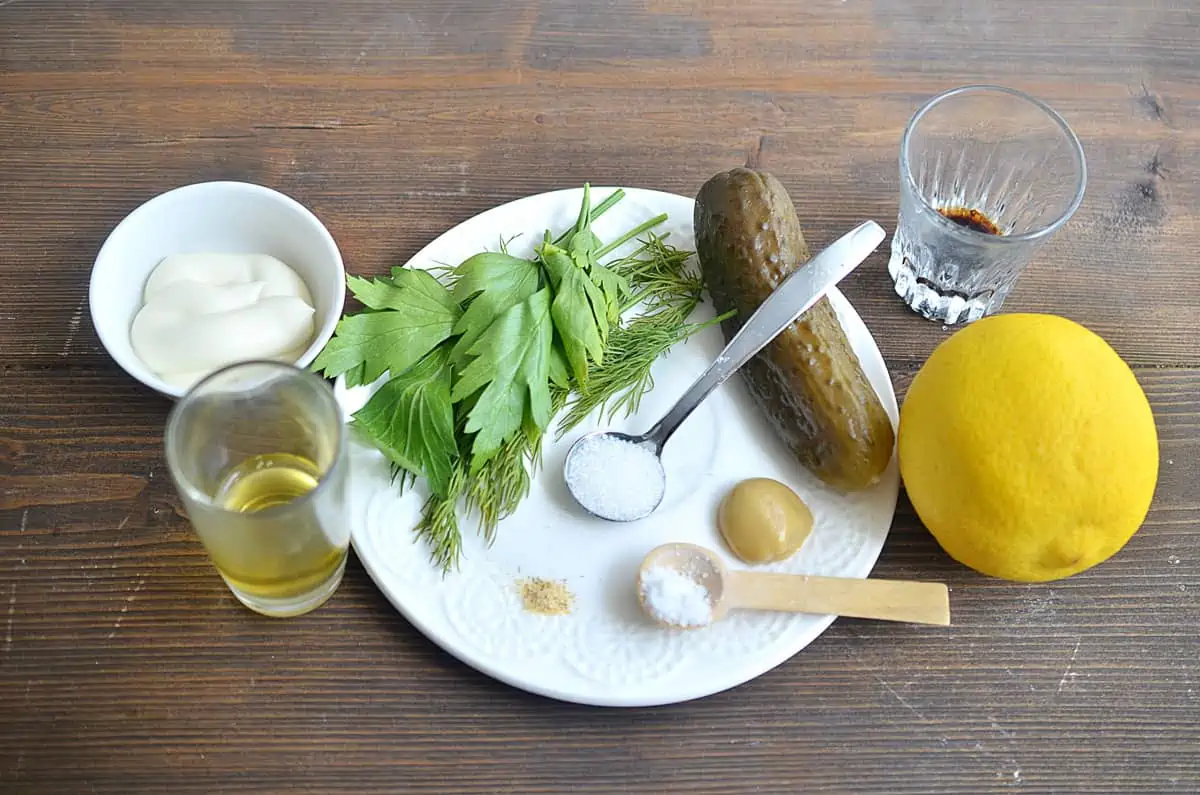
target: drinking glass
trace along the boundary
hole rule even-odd
[[[996,86],[966,86],[935,96],[912,117],[903,135],[900,156],[900,210],[888,268],[897,292],[917,314],[947,324],[976,320],[999,309],[1022,270],[1042,244],[1070,218],[1082,200],[1087,178],[1082,145],[1062,117],[1044,103],[1017,90]]]
[[[312,373],[275,361],[254,361],[231,365],[198,382],[172,409],[165,433],[166,459],[187,514],[216,568],[236,597],[250,609],[275,618],[299,615],[318,607],[333,594],[342,579],[350,537],[345,515],[347,466],[341,412],[327,383]]]

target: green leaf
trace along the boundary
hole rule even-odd
[[[605,250],[599,238],[591,231],[589,214],[590,204],[590,187],[585,183],[580,213],[573,231],[566,241],[565,246],[576,266],[583,270],[603,295],[604,308],[601,312],[599,302],[593,301],[593,308],[596,312],[602,339],[607,340],[609,325],[618,324],[624,300],[631,291],[627,280],[598,262],[601,251]],[[595,295],[589,292],[589,299]]]
[[[601,247],[600,241],[590,230],[590,187],[586,182],[583,188],[583,197],[576,223],[562,247],[566,249],[579,267],[587,269],[592,261],[592,253]]]
[[[485,252],[468,258],[454,270],[457,277],[453,290],[454,298],[461,303],[470,302],[454,328],[454,333],[461,335],[452,352],[452,358],[457,367],[467,366],[470,349],[490,325],[501,315],[515,305],[528,300],[540,287],[540,270],[535,262],[501,253]]]
[[[583,196],[580,209],[574,228],[576,233],[586,229],[590,228],[590,184],[586,182],[583,186]]]
[[[355,387],[365,385],[371,383],[365,379],[366,371],[365,362],[361,362],[344,373],[345,383],[346,387]]]
[[[588,220],[589,224],[597,219],[623,199],[625,193],[622,189],[618,188],[590,212]],[[564,246],[579,225],[577,220],[576,225],[564,231],[558,238],[553,240],[555,245]],[[590,186],[585,186],[590,198]]]
[[[542,260],[555,291],[551,310],[554,326],[562,343],[564,352],[579,385],[586,384],[589,358],[598,363],[603,359],[604,342],[608,332],[607,305],[602,292],[564,250],[547,243],[540,250]]]
[[[497,252],[481,252],[463,261],[454,271],[457,278],[452,291],[455,298],[462,303],[481,293],[503,293],[510,294],[527,290],[526,298],[536,291],[537,267],[533,261]],[[529,281],[534,281],[534,289],[528,290]]]
[[[367,299],[384,311],[370,311],[344,317],[337,325],[335,335],[313,363],[313,370],[323,371],[327,377],[334,377],[359,367],[353,378],[363,383],[371,383],[390,370],[393,376],[404,372],[451,335],[459,313],[423,290],[398,288],[393,285],[350,277],[351,289],[362,300]]]
[[[457,449],[454,433],[454,416],[451,398],[451,374],[446,346],[439,346],[404,373],[387,381],[353,417],[353,422],[392,463],[417,476],[425,476],[434,495],[446,497]]]
[[[572,257],[580,267],[588,268],[594,260],[594,252],[600,248],[601,243],[590,229],[583,229],[572,236],[568,250]]]
[[[447,308],[457,312],[460,304],[447,288],[430,272],[419,269],[400,267],[392,267],[391,272],[391,281],[398,288],[416,290],[441,304]]]
[[[550,290],[543,288],[524,301],[513,306],[497,318],[483,333],[469,351],[474,358],[461,372],[453,387],[451,398],[456,402],[466,399],[482,389],[468,415],[464,431],[475,435],[472,445],[471,471],[475,471],[500,449],[501,445],[522,427],[523,420],[527,415],[538,428],[545,429],[550,421],[549,365],[553,338],[553,325],[550,318]]]
[[[566,358],[560,344],[555,344],[551,347],[548,371],[550,382],[555,386],[564,390],[569,389],[570,385],[570,375]]]
[[[728,319],[729,313],[702,323],[689,323],[688,318],[702,299],[701,279],[687,265],[693,253],[668,246],[662,238],[651,234],[638,250],[613,264],[609,269],[622,276],[637,292],[624,302],[625,308],[640,303],[642,312],[636,317],[614,327],[606,343],[604,364],[591,366],[587,387],[572,392],[566,414],[558,423],[558,438],[597,411],[608,422],[619,412],[628,416],[636,412],[642,398],[653,385],[652,368],[659,357],[700,330]]]
[[[602,265],[597,264],[592,266],[589,274],[591,279],[600,289],[604,296],[607,310],[607,320],[614,325],[619,321],[622,308],[626,299],[632,291],[627,279],[618,273]]]
[[[347,276],[347,285],[353,295],[368,308],[374,310],[383,310],[388,309],[405,310],[411,297],[406,298],[406,293],[413,292],[452,311],[457,311],[457,303],[445,286],[429,273],[422,271],[409,271],[397,268],[392,273],[400,272],[399,277],[393,276],[392,280],[382,279],[369,279],[353,276]]]

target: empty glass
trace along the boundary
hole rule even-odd
[[[999,309],[1021,271],[1041,245],[1071,217],[1082,200],[1087,176],[1082,146],[1063,118],[1045,104],[1016,90],[995,86],[968,86],[949,91],[932,99],[913,116],[903,135],[900,157],[900,209],[889,265],[896,291],[914,311],[929,319],[949,324],[976,320]]]

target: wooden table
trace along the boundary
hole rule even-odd
[[[1200,16],[1193,2],[942,0],[708,0],[462,0],[438,2],[0,0],[0,620],[0,792],[410,792],[578,792],[1195,793],[1200,791],[1200,279]],[[953,85],[988,80],[1026,89],[1059,108],[1083,139],[1091,172],[1084,206],[1023,277],[1005,309],[1060,312],[1101,332],[1134,367],[1156,411],[1163,453],[1159,491],[1146,525],[1116,558],[1071,580],[1029,586],[981,578],[946,558],[903,500],[877,574],[944,579],[952,585],[955,627],[945,630],[841,620],[794,660],[734,691],[666,709],[603,710],[556,703],[507,688],[458,663],[406,624],[354,562],[336,598],[303,620],[270,621],[239,608],[211,568],[183,516],[164,467],[160,437],[169,403],[131,380],[105,355],[90,324],[85,295],[92,258],[110,228],[139,203],[170,186],[225,177],[264,183],[298,197],[328,224],[355,274],[382,273],[457,221],[511,198],[585,182],[649,187],[691,195],[709,175],[750,159],[782,177],[816,246],[868,216],[892,225],[897,205],[897,150],[902,127],[923,99]],[[879,252],[845,286],[879,341],[900,391],[946,331],[909,313],[894,295]]]

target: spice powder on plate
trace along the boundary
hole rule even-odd
[[[574,596],[564,582],[538,578],[528,578],[517,581],[525,611],[543,615],[567,615],[572,611]]]

